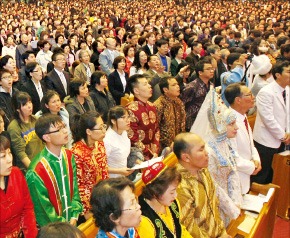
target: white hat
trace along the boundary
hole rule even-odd
[[[265,75],[270,72],[271,68],[272,70],[272,65],[270,61],[270,60],[267,55],[261,54],[263,55],[255,56],[252,61],[252,65],[254,66],[253,70],[253,74]]]

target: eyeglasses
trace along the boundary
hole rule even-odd
[[[58,130],[53,131],[45,133],[46,134],[51,134],[59,132],[65,129],[66,129],[66,125],[64,124],[61,125],[63,126],[60,126]]]
[[[42,71],[41,68],[39,68],[32,71],[33,72],[38,72]]]
[[[100,128],[93,128],[90,130],[97,130],[106,131],[107,127],[107,125],[106,124],[102,124],[101,126],[100,124]]]
[[[135,210],[136,211],[140,209],[139,206],[138,197],[136,196],[133,203],[132,204],[131,208],[132,206],[132,208],[123,209],[120,211],[130,211]]]
[[[12,74],[11,76],[2,77],[1,80],[13,79],[11,78],[13,78]]]
[[[247,94],[242,94],[241,97],[253,97],[253,94],[251,92]]]

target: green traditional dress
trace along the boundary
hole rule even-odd
[[[49,223],[58,221],[63,222],[69,222],[71,218],[77,218],[83,209],[80,198],[78,188],[76,172],[76,167],[74,157],[71,151],[64,148],[62,148],[60,158],[50,152],[46,147],[33,160],[30,165],[27,172],[26,177],[31,196],[33,200],[37,223],[41,226],[45,226]]]

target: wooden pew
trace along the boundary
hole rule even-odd
[[[278,202],[277,215],[284,219],[289,220],[290,218],[290,153],[287,154],[289,155],[285,155],[275,154],[273,158],[272,167],[274,172],[273,177],[273,183],[279,185],[281,189],[280,190]]]
[[[244,220],[246,216],[243,210],[241,214],[237,219],[232,221],[229,225],[227,229],[228,234],[233,237],[258,238],[272,238],[276,215],[278,200],[279,191],[280,187],[274,184],[260,185],[262,184],[253,183],[251,187],[251,194],[258,194],[260,193],[266,195],[270,187],[276,188],[270,199],[267,203],[265,203],[261,211],[258,216],[254,225],[249,233],[249,234],[239,230],[238,227]]]
[[[271,238],[272,236],[275,221],[277,206],[278,198],[279,186],[273,184],[263,185],[253,183],[251,187],[251,193],[256,194],[260,193],[266,195],[270,187],[276,188],[274,192],[268,203],[265,203],[256,221],[249,234],[246,233],[239,230],[237,227],[244,221],[245,217],[244,210],[242,213],[237,219],[231,222],[227,229],[228,234],[234,237],[237,235],[241,235],[241,237],[245,237],[250,238],[254,237],[261,238]],[[95,238],[98,228],[95,226],[93,218],[90,218],[86,223],[82,224],[78,227],[85,235],[88,238]],[[169,166],[173,166],[177,163],[177,159],[174,153],[170,153],[164,160],[163,162]],[[144,185],[143,181],[140,180],[135,183],[135,193],[138,197],[142,193],[142,189]]]
[[[95,225],[94,220],[95,219],[91,218],[84,223],[78,226],[78,229],[82,231],[87,238],[95,238],[98,231],[98,229]],[[174,153],[170,153],[163,161],[167,166],[173,166],[177,163],[177,159]],[[138,197],[142,192],[142,189],[144,185],[143,181],[141,179],[135,183],[135,193]]]
[[[255,123],[256,118],[256,114],[254,114],[247,117],[247,118],[250,126],[253,131]]]

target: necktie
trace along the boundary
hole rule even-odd
[[[59,75],[64,88],[66,95],[67,93],[67,82],[65,77],[62,71]]]
[[[248,122],[246,117],[245,116],[244,123],[248,133],[249,134]]]
[[[285,105],[286,103],[286,91],[285,89],[282,93],[283,98]]]

